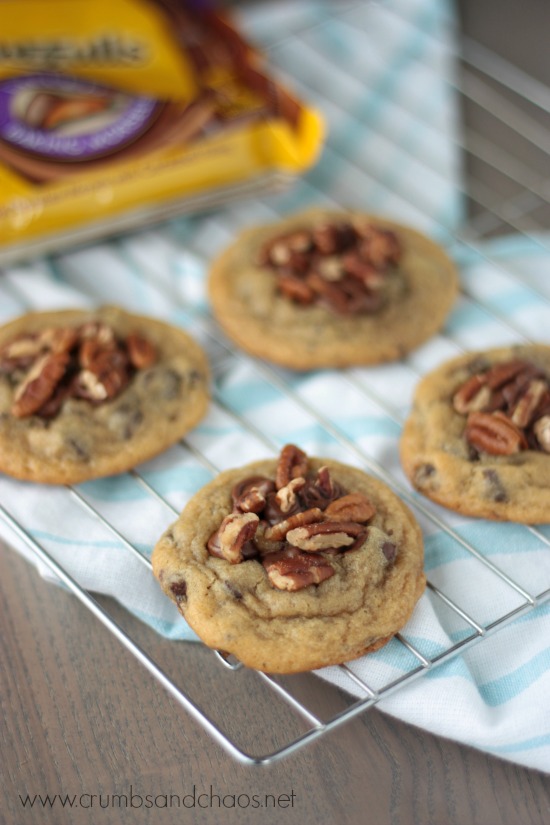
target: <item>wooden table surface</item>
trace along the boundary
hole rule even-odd
[[[102,823],[290,823],[336,823],[498,825],[550,824],[550,777],[433,736],[372,710],[282,761],[266,767],[245,767],[236,762],[193,721],[103,626],[71,594],[44,581],[31,566],[0,543],[0,609],[2,731],[0,735],[0,825],[94,825]],[[223,715],[236,708],[222,723],[242,726],[243,708],[248,721],[243,736],[253,742],[259,734],[277,744],[282,721],[265,695],[249,689],[247,675],[227,675],[212,653],[199,646],[164,641],[107,599],[100,600],[110,613],[181,684],[185,684],[196,699]],[[549,5],[543,0],[520,4],[512,0],[473,2],[460,3],[465,29],[550,85],[546,40],[549,20]],[[309,675],[302,678],[309,702],[331,715],[343,706],[340,691]],[[22,805],[21,797],[69,795],[64,808],[60,801]],[[185,807],[159,808],[171,794],[183,798]],[[156,796],[157,807],[147,807]]]

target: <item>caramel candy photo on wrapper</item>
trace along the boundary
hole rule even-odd
[[[411,512],[386,485],[356,468],[329,459],[309,458],[299,447],[286,444],[277,459],[259,461],[222,473],[191,498],[176,522],[164,532],[152,552],[153,571],[166,595],[174,602],[189,625],[208,646],[236,656],[245,665],[265,672],[294,673],[342,663],[382,647],[406,624],[425,587],[422,532]]]
[[[167,449],[203,418],[209,403],[209,367],[202,349],[183,330],[152,318],[133,315],[111,305],[94,310],[68,310],[28,313],[0,327],[0,471],[19,479],[54,484],[69,484],[123,472]]]
[[[462,514],[500,521],[510,521],[529,524],[550,523],[550,347],[541,343],[500,348],[463,355],[444,364],[425,377],[417,387],[412,410],[403,430],[400,448],[402,465],[413,486],[430,499]]]
[[[297,370],[377,364],[398,359],[428,339],[442,327],[456,297],[458,278],[455,266],[441,247],[417,231],[384,218],[353,211],[312,209],[268,225],[245,230],[211,265],[208,287],[213,313],[225,333],[239,346],[250,353],[286,367]]]

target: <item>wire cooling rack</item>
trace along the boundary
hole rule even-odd
[[[115,636],[197,722],[233,757],[245,764],[269,764],[314,741],[348,721],[437,666],[452,658],[550,598],[550,582],[539,582],[543,587],[526,587],[516,576],[493,563],[478,547],[463,538],[454,528],[452,519],[426,502],[350,437],[320,404],[307,400],[289,374],[232,349],[209,315],[185,304],[179,292],[168,295],[186,315],[186,326],[206,347],[213,369],[213,406],[239,426],[243,439],[261,446],[265,454],[276,454],[281,446],[267,430],[232,406],[223,390],[224,379],[236,366],[245,365],[327,434],[359,465],[383,480],[407,502],[423,523],[437,530],[472,557],[488,577],[514,597],[504,610],[497,607],[487,622],[478,620],[469,606],[459,602],[437,583],[429,579],[427,594],[439,618],[449,617],[449,626],[462,628],[453,641],[431,655],[408,639],[406,627],[392,642],[404,664],[397,676],[381,679],[359,677],[352,666],[343,665],[339,668],[360,695],[328,719],[302,699],[303,691],[294,689],[294,677],[275,677],[260,673],[254,675],[269,691],[273,702],[280,702],[300,721],[297,735],[291,724],[282,745],[259,754],[246,749],[191,696],[184,686],[177,685],[146,651],[142,649],[87,590],[83,589],[13,513],[0,504],[0,515],[20,539]],[[549,187],[536,163],[546,161],[550,152],[550,130],[544,128],[544,120],[550,113],[550,91],[474,41],[463,39],[460,57],[461,71],[456,78],[456,90],[464,109],[476,107],[535,148],[538,158],[529,166],[485,136],[482,129],[468,128],[455,137],[470,169],[463,195],[469,200],[471,218],[465,228],[447,243],[451,255],[476,248],[477,241],[511,229],[527,237],[535,237],[544,227]],[[79,487],[66,487],[68,501],[94,519],[150,571],[151,565],[147,554],[89,500]],[[360,369],[342,371],[340,378],[397,425],[402,424],[405,411],[379,394]],[[137,468],[130,473],[170,522],[180,511]],[[511,330],[521,340],[528,340],[523,331],[466,286],[462,298]],[[212,456],[216,454],[190,435],[179,448],[214,474],[220,469]],[[36,308],[20,285],[11,279],[5,286],[21,310]],[[215,651],[213,663],[231,676],[245,669],[231,657]],[[144,267],[141,275],[153,289],[170,293],[171,283]],[[229,238],[233,231],[227,217],[208,218],[208,230]],[[538,528],[527,526],[521,528],[530,539],[550,547],[550,541]],[[190,242],[197,257],[205,257],[200,239]],[[276,215],[272,206],[261,205],[266,217]],[[448,335],[448,342],[455,353],[462,347]],[[407,366],[420,378],[420,371],[410,359]],[[517,278],[499,262],[494,262],[507,276]],[[550,304],[550,295],[540,295],[540,301]]]

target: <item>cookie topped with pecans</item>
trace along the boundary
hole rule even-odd
[[[185,619],[207,645],[237,656],[244,664],[265,671],[286,673],[302,671],[351,660],[382,646],[405,624],[424,588],[422,534],[411,512],[385,485],[360,470],[328,459],[309,458],[298,446],[286,444],[277,460],[259,461],[239,469],[225,471],[193,497],[175,523],[162,535],[153,552],[153,570],[165,593],[175,602]]]
[[[550,346],[535,344],[496,349],[464,355],[445,364],[423,379],[417,389],[412,413],[404,428],[401,444],[401,457],[405,471],[416,488],[430,498],[461,513],[492,519],[530,523],[550,523]]]
[[[208,403],[208,368],[205,356],[197,344],[181,330],[153,319],[131,315],[114,307],[103,307],[95,311],[75,310],[29,313],[0,328],[0,471],[18,478],[47,483],[73,483],[126,470],[158,453],[176,441],[203,417]]]
[[[399,358],[434,334],[443,324],[456,295],[457,277],[454,265],[438,245],[414,230],[383,218],[350,211],[313,209],[269,225],[246,230],[212,264],[209,281],[209,292],[214,314],[226,333],[239,345],[253,354],[294,369],[374,364]]]

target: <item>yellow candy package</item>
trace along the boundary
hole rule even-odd
[[[228,19],[204,2],[177,0],[2,0],[0,7],[0,263],[6,263],[144,225],[166,217],[217,206],[248,193],[262,191],[292,180],[315,162],[320,150],[324,126],[318,114],[293,96],[267,74],[260,54],[244,41]]]

